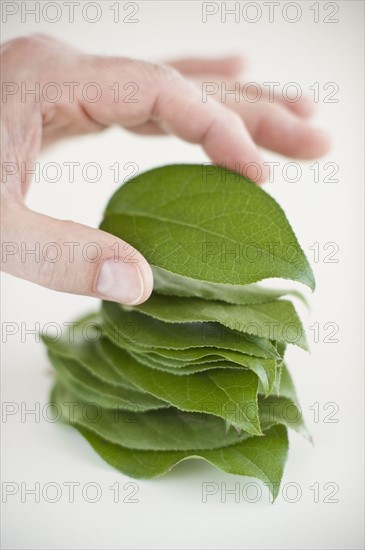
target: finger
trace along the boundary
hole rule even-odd
[[[244,57],[240,55],[235,55],[231,56],[227,56],[222,58],[186,58],[167,62],[167,64],[177,70],[184,75],[188,76],[203,75],[211,75],[227,77],[233,77],[242,73],[246,67],[246,62]]]
[[[301,159],[308,159],[320,157],[326,153],[329,149],[331,144],[329,136],[326,132],[318,128],[312,126],[299,118],[287,109],[274,103],[260,102],[248,105],[244,103],[232,105],[233,108],[237,109],[245,122],[255,142],[263,147],[286,156]]]
[[[2,269],[11,274],[57,291],[86,295],[130,305],[142,303],[150,296],[153,288],[153,277],[151,268],[145,258],[130,245],[106,232],[69,221],[58,220],[31,211],[21,204],[17,204],[6,209],[7,222],[4,227],[13,227],[12,234],[6,234],[9,230],[3,230],[2,257]]]
[[[280,98],[278,102],[280,104],[298,116],[305,119],[312,117],[315,113],[316,109],[316,105],[312,99],[306,96],[302,96],[301,98],[296,101],[291,100],[286,98]]]
[[[203,85],[208,83],[211,84],[216,84],[216,89],[214,93],[214,97],[224,102],[226,97],[235,93],[239,100],[245,100],[251,104],[256,102],[265,101],[278,104],[283,106],[302,118],[308,118],[314,115],[316,105],[310,97],[302,95],[298,98],[292,97],[276,88],[270,89],[268,84],[261,84],[254,82],[243,83],[241,79],[232,80],[228,80],[220,74],[208,74],[188,75],[200,90],[203,90]]]
[[[212,100],[203,101],[201,95],[194,85],[170,68],[137,61],[100,58],[92,68],[95,74],[89,71],[89,75],[104,82],[117,78],[117,74],[124,74],[124,79],[138,83],[139,98],[138,102],[131,104],[113,101],[112,96],[107,94],[102,102],[94,103],[82,102],[82,108],[94,120],[103,125],[118,123],[131,130],[153,122],[164,132],[174,134],[187,141],[201,145],[213,162],[234,170],[239,166],[242,174],[262,182],[268,178],[268,167],[264,165],[264,160],[246,128],[239,117],[224,106]],[[252,177],[252,164],[258,165],[258,169]]]
[[[259,101],[265,101],[283,106],[301,118],[309,118],[315,113],[315,104],[313,100],[307,96],[303,95],[301,89],[296,83],[292,83],[281,89],[277,85],[280,83],[271,83],[276,85],[272,88],[269,83],[259,84],[254,82],[252,83],[236,83],[240,88],[243,98],[247,96],[247,100],[253,100],[254,103],[259,96]],[[294,93],[289,93],[294,87]]]

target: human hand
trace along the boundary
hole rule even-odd
[[[257,164],[260,168],[259,183],[268,177],[268,168],[255,143],[284,154],[304,158],[321,155],[328,149],[328,137],[322,132],[311,128],[300,118],[309,114],[310,108],[305,101],[285,106],[262,102],[258,104],[222,104],[212,99],[202,103],[201,94],[191,80],[200,81],[207,73],[229,78],[236,77],[240,62],[234,58],[219,60],[189,60],[175,62],[174,67],[123,58],[86,55],[57,40],[41,36],[15,39],[3,45],[1,51],[3,90],[2,129],[2,214],[1,219],[2,241],[2,269],[11,274],[58,291],[87,295],[127,304],[143,303],[154,289],[152,271],[146,259],[125,242],[105,232],[70,221],[59,220],[28,210],[23,201],[31,178],[22,178],[20,168],[22,162],[30,170],[42,147],[68,136],[99,131],[116,123],[131,131],[147,134],[172,133],[187,141],[200,144],[212,161],[235,170],[238,161],[245,176],[245,164]],[[19,90],[21,83],[33,90],[38,82],[41,90],[49,83],[57,83],[62,93],[57,102],[38,101],[31,95],[21,102]],[[115,83],[138,82],[138,103],[117,102],[110,87]],[[57,262],[39,261],[35,255],[22,253],[22,243],[42,249],[49,243],[55,243],[61,252]],[[95,102],[86,101],[81,92],[84,85],[96,81],[102,89],[102,97]],[[102,253],[87,261],[76,253],[89,243],[98,243]],[[72,262],[70,262],[70,243],[79,244]],[[115,259],[116,242],[120,253]],[[127,262],[133,253],[134,262]]]
[[[246,65],[245,59],[241,56],[233,56],[220,59],[184,59],[173,61],[169,64],[195,83],[201,91],[201,97],[211,97],[224,103],[226,107],[237,113],[248,130],[251,137],[256,144],[279,154],[298,159],[310,159],[319,157],[326,153],[330,146],[329,136],[326,132],[309,124],[306,120],[313,116],[315,111],[315,102],[300,92],[298,98],[287,97],[276,83],[261,85],[254,82],[250,84],[244,80]],[[246,162],[256,162],[246,158]],[[268,175],[265,171],[262,180]],[[240,161],[240,168],[245,168]],[[297,90],[295,82],[292,87]]]

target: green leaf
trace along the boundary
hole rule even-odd
[[[220,358],[231,362],[235,362],[243,366],[248,366],[250,359],[257,360],[255,356],[250,356],[237,351],[233,351],[221,348],[201,347],[203,348],[188,348],[183,350],[165,349],[156,349],[149,353],[150,355],[160,359],[160,358],[164,358],[174,362],[173,365],[178,368],[180,364],[181,368],[186,364],[194,364],[201,361],[207,360],[211,360],[211,358]],[[275,363],[275,359],[265,359],[260,357],[259,360],[265,365],[271,363]],[[279,360],[281,361],[281,356]]]
[[[227,304],[220,302],[195,298],[167,297],[153,293],[147,302],[133,308],[124,307],[127,311],[135,309],[143,313],[165,322],[176,323],[199,322],[216,322],[236,331],[279,342],[296,344],[304,349],[308,349],[302,325],[291,301],[279,300],[259,304],[243,305]]]
[[[103,357],[101,347],[99,343],[103,333],[100,314],[84,316],[70,325],[69,329],[64,331],[61,338],[57,335],[54,337],[42,336],[42,340],[47,347],[48,351],[71,360],[78,360],[76,361],[89,371],[85,376],[81,373],[81,383],[85,384],[89,379],[93,385],[99,383],[88,376],[88,373],[99,379],[99,381],[128,389],[136,390],[136,387],[129,382],[123,375],[119,368],[117,369]],[[80,365],[78,369],[80,373]]]
[[[54,336],[42,335],[42,339],[47,348],[58,354],[71,358],[77,357],[78,361],[82,363],[87,367],[91,365],[91,373],[100,378],[102,381],[114,384],[125,384],[129,387],[128,382],[122,379],[106,361],[100,361],[99,357],[95,355],[95,350],[94,341],[98,340],[102,331],[100,313],[85,316],[74,322],[62,334],[62,339],[57,333]]]
[[[268,484],[273,495],[277,495],[287,456],[288,444],[286,428],[271,419],[263,437],[251,436],[226,427],[220,419],[204,415],[181,413],[175,409],[138,414],[132,413],[124,416],[107,411],[100,415],[96,425],[82,411],[83,402],[79,402],[80,407],[75,407],[75,397],[59,385],[53,389],[52,401],[60,407],[64,416],[63,420],[75,427],[84,436],[103,459],[117,469],[134,478],[153,478],[164,474],[182,460],[189,458],[202,458],[224,471],[233,474],[255,477]],[[196,444],[196,448],[188,448],[189,444]],[[179,450],[172,450],[180,446],[184,447]],[[203,449],[202,444],[208,447]]]
[[[75,360],[89,371],[89,373],[96,377],[100,382],[110,384],[116,386],[122,386],[127,389],[136,389],[122,374],[122,372],[117,370],[108,361],[101,357],[101,351],[97,341],[93,343],[85,341],[74,342],[72,343],[65,340],[56,342],[45,338],[42,338],[49,351],[53,354],[73,360]],[[81,373],[81,379],[83,383],[87,379],[88,373],[86,373],[86,379]]]
[[[265,399],[260,401],[260,420],[263,426],[268,424],[270,425],[282,423],[289,427],[310,441],[311,437],[305,424],[300,407],[295,402],[285,397],[281,397],[270,396]]]
[[[102,342],[103,350],[115,364],[119,365],[127,379],[141,390],[167,402],[183,411],[200,412],[207,412],[225,419],[234,425],[252,434],[258,435],[262,434],[258,417],[257,395],[258,389],[258,379],[256,375],[248,370],[218,369],[183,377],[168,373],[151,369],[137,362],[125,361],[122,358],[123,351],[106,339]]]
[[[293,381],[288,369],[284,362],[281,366],[279,395],[290,399],[293,401],[298,402],[298,400]]]
[[[167,360],[158,354],[148,353],[141,353],[130,350],[128,352],[135,360],[144,365],[151,368],[171,373],[171,374],[184,376],[213,369],[236,368],[245,368],[247,367],[231,362],[225,361],[217,356],[209,356],[206,361],[195,362],[191,363],[179,363],[178,366],[172,366],[171,360]]]
[[[59,407],[62,421],[92,430],[105,439],[132,449],[177,450],[208,449],[222,447],[255,436],[242,430],[237,430],[220,417],[206,413],[193,413],[181,411],[173,407],[157,410],[141,412],[130,410],[124,410],[118,407],[113,409],[106,409],[95,403],[81,398],[59,381],[52,390],[52,402]],[[290,399],[279,397],[271,397],[267,399],[260,397],[259,402],[260,421],[264,433],[274,425],[281,424],[298,432],[307,437],[307,432],[300,411]]]
[[[216,300],[239,305],[246,305],[271,301],[279,298],[285,295],[290,295],[295,297],[306,303],[304,296],[299,291],[269,289],[257,284],[248,284],[244,286],[205,282],[175,274],[155,266],[153,267],[154,281],[154,291],[163,295],[183,297],[196,297],[211,300]]]
[[[214,450],[197,450],[192,454],[191,452],[171,451],[160,452],[131,450],[104,440],[92,432],[78,428],[81,433],[88,441],[95,451],[108,463],[113,467],[127,475],[136,478],[153,478],[165,474],[180,462],[189,458],[200,458],[230,474],[254,477],[263,481],[268,487],[274,499],[277,497],[288,452],[288,441],[287,432],[284,426],[279,425],[273,427],[262,437],[253,437],[234,445]]]
[[[183,376],[214,369],[231,368],[247,368],[253,371],[258,377],[264,389],[264,393],[267,395],[271,393],[276,379],[276,362],[272,360],[259,359],[235,352],[231,352],[224,350],[220,350],[218,356],[208,355],[205,362],[198,362],[188,363],[172,366],[171,359],[167,361],[164,357],[156,353],[140,353],[129,350],[129,354],[139,362],[149,367],[168,372],[175,375],[183,375]],[[224,361],[225,355],[228,361]]]
[[[117,191],[108,204],[101,228],[127,241],[142,253],[152,265],[178,275],[204,282],[234,285],[243,285],[256,282],[266,278],[277,277],[298,281],[314,289],[314,277],[310,266],[281,208],[276,201],[258,186],[235,173],[215,167],[214,173],[208,176],[204,166],[196,165],[172,165],[151,170],[130,180]]]
[[[105,332],[109,338],[122,347],[145,351],[150,351],[162,348],[167,349],[184,349],[196,347],[214,347],[233,350],[258,357],[271,358],[279,358],[278,352],[273,344],[265,339],[240,333],[214,323],[193,323],[171,324],[156,320],[142,314],[135,310],[127,311],[117,304],[110,302],[103,302],[102,309]]]
[[[238,431],[219,417],[207,414],[183,412],[175,408],[171,408],[145,412],[135,412],[132,407],[127,411],[120,408],[106,409],[98,405],[93,401],[84,400],[64,385],[57,384],[53,391],[52,400],[61,409],[63,421],[81,428],[85,428],[92,431],[104,439],[131,449],[150,450],[190,450],[219,448],[247,438],[250,434],[243,431]]]
[[[103,382],[98,378],[92,375],[83,364],[74,359],[49,351],[49,357],[62,382],[82,400],[93,402],[102,407],[109,408],[118,408],[122,409],[144,411],[165,408],[168,406],[165,402],[147,393],[141,391],[126,388],[122,386],[118,387]]]

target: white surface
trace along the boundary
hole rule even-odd
[[[306,324],[336,322],[339,326],[339,344],[313,343],[311,356],[292,349],[289,362],[316,447],[291,434],[291,451],[282,484],[293,482],[301,486],[302,496],[296,503],[286,502],[282,494],[272,506],[263,487],[263,498],[255,504],[228,495],[224,504],[218,493],[202,504],[202,481],[244,486],[250,479],[226,475],[203,463],[183,464],[165,478],[152,481],[139,481],[138,503],[114,502],[110,486],[117,482],[122,486],[130,480],[105,464],[73,430],[29,417],[23,423],[19,413],[2,422],[2,481],[28,484],[54,482],[63,488],[61,500],[54,504],[28,496],[23,504],[19,492],[2,505],[2,547],[8,549],[204,548],[285,549],[362,549],[363,477],[363,384],[361,292],[362,268],[363,138],[362,131],[363,79],[362,2],[340,2],[339,24],[313,23],[312,2],[302,2],[303,18],[295,24],[286,23],[280,15],[270,24],[266,13],[256,24],[228,20],[224,25],[216,18],[201,23],[201,2],[140,2],[139,24],[113,24],[107,2],[102,2],[103,17],[95,26],[76,18],[74,25],[67,25],[64,18],[57,24],[11,21],[2,27],[4,40],[23,34],[45,32],[67,40],[89,52],[126,55],[154,60],[186,55],[220,55],[237,51],[246,53],[251,60],[249,80],[299,82],[305,90],[314,82],[337,82],[339,103],[319,103],[318,122],[331,132],[335,146],[320,165],[330,161],[339,164],[339,183],[314,183],[310,163],[302,163],[304,177],[297,183],[284,182],[280,173],[265,188],[283,205],[307,254],[313,260],[311,244],[339,243],[338,263],[313,263],[317,282],[316,294],[310,297],[312,309],[309,315],[302,312]],[[102,183],[88,184],[80,178],[71,185],[65,175],[58,184],[42,182],[33,185],[27,202],[36,210],[98,226],[104,205],[115,188],[109,166],[116,162],[135,162],[143,169],[170,162],[198,162],[206,160],[199,148],[172,138],[140,138],[114,128],[101,135],[75,139],[51,149],[41,162],[98,161],[104,168]],[[2,322],[16,322],[20,329],[3,347],[2,400],[31,408],[38,402],[43,409],[53,378],[42,346],[30,335],[21,341],[21,326],[67,321],[97,305],[93,299],[58,294],[4,275],[2,285]],[[86,503],[77,489],[74,503],[69,503],[64,482],[98,483],[103,493],[98,503]],[[337,423],[323,422],[327,402],[338,404]],[[337,503],[322,502],[332,487],[322,488],[328,481],[338,485]],[[317,482],[321,488],[319,503],[314,503],[312,485]],[[320,422],[314,423],[312,405],[319,402]],[[131,491],[121,489],[122,499]],[[268,160],[281,159],[268,153]]]

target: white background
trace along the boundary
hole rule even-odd
[[[280,3],[273,24],[264,5],[261,19],[255,23],[229,18],[223,24],[219,14],[202,23],[200,2],[139,2],[138,24],[114,23],[108,2],[101,2],[103,16],[96,25],[83,21],[78,10],[74,24],[68,24],[66,9],[59,23],[35,22],[31,15],[24,24],[17,15],[2,25],[3,40],[40,31],[59,37],[90,53],[123,55],[152,60],[194,55],[220,56],[226,53],[243,52],[250,58],[248,81],[298,82],[307,93],[314,82],[319,82],[321,93],[316,122],[331,132],[334,145],[328,156],[320,161],[320,182],[315,183],[309,161],[300,163],[304,174],[298,183],[285,182],[281,172],[285,159],[267,152],[267,159],[282,162],[273,182],[264,186],[284,208],[314,268],[318,289],[310,298],[311,312],[300,309],[306,327],[331,322],[339,324],[338,343],[323,343],[327,331],[321,331],[319,344],[313,342],[313,331],[309,331],[312,355],[291,348],[288,360],[314,440],[315,447],[290,433],[290,454],[283,481],[300,487],[302,494],[296,503],[294,486],[272,506],[262,485],[263,497],[256,503],[249,503],[243,494],[237,503],[231,494],[222,502],[221,491],[202,503],[202,482],[224,483],[231,489],[237,481],[242,489],[250,479],[227,475],[202,462],[183,463],[161,480],[138,481],[137,503],[114,502],[110,485],[120,483],[122,501],[129,491],[122,487],[130,480],[104,463],[73,429],[28,417],[24,423],[18,413],[2,421],[2,481],[27,484],[54,482],[64,488],[59,503],[35,502],[31,495],[23,503],[19,492],[2,505],[2,545],[7,549],[225,548],[266,549],[362,549],[363,370],[362,353],[363,328],[361,315],[363,166],[362,2],[339,2],[338,23],[324,23],[324,2],[320,3],[320,21],[314,24],[313,2],[301,2],[302,18],[296,23],[285,22]],[[109,167],[115,162],[135,162],[143,169],[174,162],[199,162],[207,160],[200,148],[171,137],[139,138],[119,129],[112,129],[102,134],[69,140],[47,152],[40,162],[96,161],[104,168],[102,181],[90,185],[80,177],[71,185],[65,172],[60,183],[39,182],[33,185],[27,200],[30,207],[50,215],[98,226],[104,206],[116,187]],[[22,336],[21,323],[27,328],[52,322],[62,323],[98,306],[92,298],[58,294],[6,275],[2,279],[2,323],[16,322],[20,330],[3,345],[2,400],[29,408],[46,403],[53,376],[42,345],[36,343],[34,335]],[[101,499],[95,504],[86,502],[76,488],[74,503],[69,503],[65,482],[98,483],[102,491]],[[335,162],[339,165],[338,183],[323,183],[325,162]],[[330,241],[339,245],[338,263],[324,263],[323,246]],[[323,103],[323,86],[328,82],[338,83],[337,103]],[[336,403],[335,423],[324,422],[326,403]],[[323,502],[332,493],[328,481],[338,485],[337,502]],[[311,246],[318,241],[321,261],[314,263]],[[320,488],[318,504],[310,487],[317,482]],[[318,402],[319,422],[314,422],[313,403]]]

